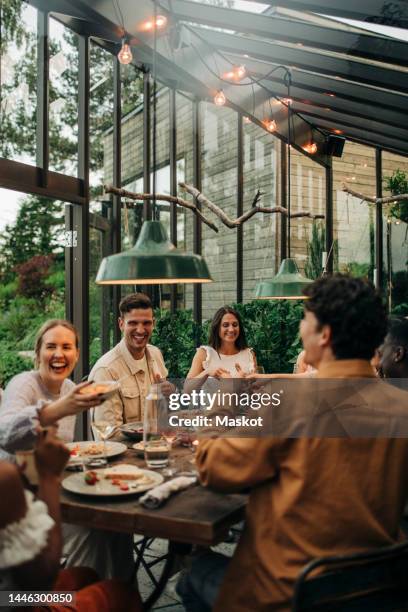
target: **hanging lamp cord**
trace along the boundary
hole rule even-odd
[[[157,127],[157,53],[157,7],[156,0],[153,0],[154,8],[154,38],[153,61],[153,135],[152,157],[153,167],[153,190],[152,213],[152,220],[158,220],[157,210],[156,195],[157,188],[156,181],[157,149],[156,145]]]
[[[287,127],[287,192],[287,209],[288,213],[287,220],[287,249],[288,259],[291,255],[291,212],[291,100],[290,98],[292,78],[291,72],[285,67],[286,73],[285,71],[284,81],[287,87],[288,96],[287,105],[288,126]]]

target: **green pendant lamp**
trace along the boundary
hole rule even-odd
[[[284,300],[286,299],[293,300],[305,299],[304,288],[314,281],[302,275],[295,260],[290,257],[290,215],[291,193],[290,162],[291,125],[290,110],[290,102],[287,106],[288,120],[288,160],[287,183],[287,207],[288,215],[287,232],[288,258],[283,259],[278,272],[273,279],[261,281],[257,284],[255,291],[255,299]],[[290,99],[291,72],[285,67],[285,79],[288,89],[288,101]]]
[[[157,209],[155,198],[156,190],[156,168],[157,96],[156,68],[157,56],[157,36],[154,28],[153,70],[153,144],[152,149],[153,163],[153,221],[144,221],[138,238],[133,248],[127,251],[106,257],[101,262],[96,279],[96,283],[102,285],[136,284],[151,285],[156,284],[207,283],[212,282],[209,270],[203,257],[197,254],[180,251],[169,241],[166,230],[162,223],[156,219]],[[154,0],[155,24],[157,15],[157,6]]]
[[[144,221],[138,238],[133,248],[127,251],[104,258],[100,265],[96,279],[96,284],[165,284],[188,283],[207,283],[212,281],[206,262],[200,255],[179,251],[168,239],[166,230],[160,221]]]
[[[287,258],[282,261],[278,272],[273,279],[259,282],[255,290],[255,299],[286,299],[295,300],[304,299],[304,288],[314,280],[309,279],[301,274],[294,258]]]

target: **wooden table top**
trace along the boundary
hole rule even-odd
[[[236,494],[220,494],[198,485],[171,496],[162,507],[154,510],[145,509],[138,503],[139,494],[117,498],[100,498],[89,496],[78,495],[62,490],[61,495],[62,518],[64,522],[76,524],[86,527],[129,533],[135,533],[151,537],[159,537],[173,541],[208,546],[213,545],[224,540],[231,526],[243,519],[248,496]],[[184,470],[190,470],[194,468],[191,462],[193,456],[190,449],[172,449],[172,457],[175,461],[176,466]],[[144,459],[138,458],[134,450],[130,449],[110,464],[126,462],[145,467]],[[66,476],[72,473],[67,471]]]

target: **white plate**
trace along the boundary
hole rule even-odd
[[[88,485],[85,481],[83,472],[73,474],[69,476],[62,481],[62,487],[67,491],[83,495],[100,496],[124,496],[144,492],[162,483],[164,479],[162,475],[151,470],[141,469],[144,475],[149,478],[149,482],[141,483],[138,484],[138,480],[133,481],[129,480],[125,481],[130,489],[126,491],[121,490],[117,485],[113,485],[110,479],[101,478],[98,482],[93,485]],[[103,474],[104,469],[92,470],[98,474]]]
[[[144,444],[143,440],[132,445],[132,448],[138,452],[136,453],[140,456],[144,456]]]
[[[113,457],[119,455],[123,453],[127,450],[127,446],[122,443],[110,441],[106,441],[106,455],[108,458]],[[81,442],[75,442],[66,444],[70,451],[75,448],[79,447],[80,451],[87,448],[92,445],[97,445],[103,447],[103,442],[95,441],[83,441]],[[83,456],[88,459],[97,458],[103,456],[103,452],[96,454],[88,454],[82,455],[80,452],[76,455],[71,455],[69,462],[72,466],[73,464],[82,463]]]

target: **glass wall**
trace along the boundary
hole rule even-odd
[[[292,148],[291,153],[291,214],[302,212],[309,212],[316,215],[325,215],[326,200],[325,181],[325,169],[310,158]],[[291,218],[290,228],[291,248],[291,256],[295,258],[300,270],[309,278],[318,278],[323,271],[322,254],[325,250],[325,219],[319,220],[313,220],[306,217]]]
[[[375,149],[366,146],[346,141],[342,159],[333,158],[333,207],[334,269],[355,276],[364,276],[374,282],[375,256],[375,206],[343,192],[343,185],[346,184],[355,191],[363,194],[374,195],[376,190]]]
[[[32,165],[36,165],[37,94],[39,72],[37,54],[37,19],[38,11],[24,2],[0,2],[0,53],[1,57],[0,82],[1,97],[0,102],[0,157],[6,158]]]
[[[19,372],[33,368],[34,345],[36,332],[45,320],[52,318],[65,318],[65,293],[64,218],[65,204],[34,195],[27,195],[0,188],[0,193],[4,213],[0,219],[0,387],[4,388],[10,378]]]
[[[49,169],[76,177],[78,169],[78,97],[79,57],[78,38],[76,34],[52,18],[49,18],[49,70],[50,76],[49,99]]]
[[[193,142],[194,138],[193,129],[193,103],[188,97],[178,92],[176,94],[176,124],[177,162],[177,182],[184,182],[193,184]],[[178,246],[192,253],[193,251],[194,215],[189,211],[178,207],[177,232],[177,236]],[[190,284],[178,286],[179,306],[191,309],[193,306],[193,286]],[[178,189],[178,193],[183,197],[190,198]]]
[[[103,255],[107,255],[111,250],[109,221],[111,217],[111,196],[103,196],[103,184],[112,182],[113,176],[113,110],[114,106],[113,91],[113,56],[91,41],[90,46],[90,193],[91,197],[90,208],[89,259],[90,272],[89,281],[90,325],[90,362],[92,366],[102,353],[109,349],[111,345],[112,332],[116,313],[112,313],[112,289],[95,285],[95,279],[99,264]],[[101,327],[103,321],[106,328]]]
[[[383,205],[384,219],[384,265],[385,287],[389,308],[393,313],[408,316],[408,201],[404,201]],[[392,194],[408,192],[408,158],[389,153],[384,151],[382,155],[383,177],[383,195],[387,196]]]
[[[274,207],[277,203],[277,170],[279,141],[263,129],[253,123],[244,121],[243,128],[243,173],[244,187],[243,208],[245,213],[249,209],[258,190],[263,194],[259,204],[266,207]],[[256,285],[259,281],[270,278],[276,273],[276,255],[279,250],[277,246],[277,228],[279,227],[280,215],[274,214],[258,213],[243,224],[243,293],[244,301],[249,301],[253,298]]]
[[[201,146],[202,193],[219,207],[231,218],[235,219],[237,215],[237,206],[238,122],[237,113],[226,107],[218,107],[211,103],[203,102],[201,106],[202,141]],[[237,246],[236,229],[229,229],[217,217],[215,221],[219,229],[218,234],[206,225],[202,224],[203,255],[210,269],[214,282],[208,285],[204,284],[202,290],[203,299],[202,308],[204,319],[211,319],[218,307],[236,301],[236,268]],[[203,209],[205,215],[214,219],[214,215]]]

